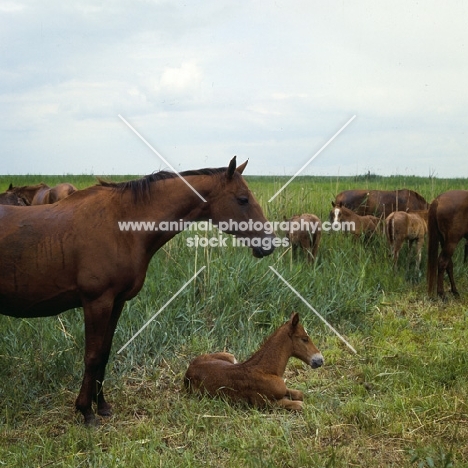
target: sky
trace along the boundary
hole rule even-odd
[[[284,0],[124,1],[0,0],[0,174],[83,174],[106,175],[121,174],[144,175],[163,169],[183,170],[226,166],[235,154],[240,162],[249,159],[245,175],[293,175],[312,158],[301,175],[359,175],[369,172],[381,175],[411,175],[445,177],[468,177],[468,27],[468,3],[463,1],[363,0],[352,1]],[[125,122],[129,123],[154,149],[149,148]]]

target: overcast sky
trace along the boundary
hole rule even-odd
[[[216,0],[190,1],[45,1],[0,0],[0,174],[132,174],[141,175],[168,168],[119,118],[119,113],[177,170],[225,166],[234,154],[240,162],[250,158],[246,174],[293,175],[355,114],[356,118],[304,169],[303,175],[358,175],[368,171],[383,175],[434,175],[440,177],[468,177],[468,3],[463,1],[325,1],[321,0],[235,1]]]

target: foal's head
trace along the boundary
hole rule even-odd
[[[343,206],[342,203],[336,203],[332,201],[332,205],[333,209],[330,211],[329,218],[330,223],[333,224],[337,223],[340,224],[342,220],[342,210]]]
[[[289,335],[292,340],[292,356],[302,360],[304,362],[314,368],[322,366],[324,362],[323,356],[314,344],[303,327],[299,322],[299,313],[293,313],[288,323],[290,328]]]

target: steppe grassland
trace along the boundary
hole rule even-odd
[[[406,249],[402,252],[400,268],[394,273],[384,240],[378,236],[368,247],[338,233],[324,233],[317,263],[313,267],[301,260],[293,262],[290,250],[282,248],[259,262],[246,248],[188,248],[186,237],[194,233],[181,233],[156,254],[150,266],[144,288],[125,308],[114,339],[114,352],[107,371],[106,388],[116,414],[94,431],[81,426],[81,416],[75,415],[72,407],[82,379],[83,321],[80,309],[40,320],[21,320],[0,316],[0,402],[0,464],[7,466],[187,466],[396,466],[464,466],[468,464],[467,423],[468,355],[467,351],[468,287],[460,246],[455,257],[455,276],[463,298],[444,302],[428,300],[424,278],[406,270]],[[288,318],[292,310],[299,311],[308,331],[325,357],[325,366],[315,371],[292,359],[286,373],[288,384],[305,392],[305,412],[295,415],[274,409],[261,411],[237,404],[187,395],[182,388],[182,378],[190,359],[200,353],[225,349],[242,359],[248,357],[274,329]],[[381,189],[412,188],[429,200],[449,189],[467,187],[467,181],[409,177],[370,177],[299,177],[271,202],[267,201],[288,179],[277,177],[246,177],[269,220],[280,220],[296,213],[311,212],[326,220],[334,197],[339,191],[352,188]],[[81,189],[95,183],[94,176],[39,176],[0,176],[1,192],[12,182],[16,185],[69,181]],[[268,267],[272,266],[357,349],[355,356]],[[120,354],[115,354],[201,266],[207,266],[197,279],[180,295]],[[129,180],[128,175],[113,180]]]

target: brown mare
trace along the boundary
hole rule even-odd
[[[6,192],[0,194],[0,205],[22,206],[27,206],[26,202],[21,197],[14,193],[10,191],[6,191]]]
[[[143,285],[149,262],[157,250],[181,230],[124,230],[119,223],[127,221],[146,221],[172,223],[212,220],[213,224],[232,219],[234,227],[243,222],[252,226],[267,222],[259,205],[241,175],[247,162],[237,168],[234,157],[227,168],[187,171],[180,174],[205,198],[205,202],[175,174],[163,171],[130,182],[100,184],[77,192],[55,204],[26,207],[0,206],[0,272],[0,314],[16,317],[41,317],[55,315],[72,308],[83,307],[85,326],[85,367],[83,381],[75,406],[83,415],[86,424],[95,424],[97,420],[92,408],[92,402],[97,401],[97,413],[106,417],[111,414],[110,406],[105,400],[102,385],[116,325],[125,302],[137,295]],[[253,254],[259,258],[271,254],[274,249],[273,242],[275,235],[260,231],[239,231],[242,237],[260,241],[254,243]]]
[[[335,199],[335,204],[343,206],[348,208],[360,215],[372,215],[385,218],[392,212],[397,211],[415,211],[428,209],[429,205],[421,195],[414,191],[406,189],[388,191],[382,190],[350,190],[344,191],[338,194]]]
[[[313,343],[300,323],[298,313],[293,313],[289,321],[276,330],[264,343],[259,350],[244,362],[238,363],[232,354],[223,352],[198,356],[190,364],[184,378],[185,385],[190,391],[204,393],[212,396],[223,395],[235,401],[245,401],[252,405],[260,407],[264,406],[269,402],[290,410],[301,410],[303,403],[303,392],[286,387],[283,376],[287,364],[290,357],[296,357],[315,369],[323,365],[323,356]]]
[[[289,228],[289,231],[285,234],[289,240],[292,247],[293,256],[296,256],[299,248],[305,252],[308,261],[312,262],[316,259],[321,237],[321,220],[316,215],[304,213],[306,214],[296,215],[287,220]]]
[[[367,240],[376,232],[380,221],[380,218],[370,215],[360,215],[340,204],[336,204],[332,202],[333,209],[330,212],[329,218],[332,225],[340,225],[340,229],[346,232],[352,232],[357,237],[364,236]]]
[[[424,244],[425,236],[427,232],[427,219],[428,213],[426,209],[421,211],[413,212],[395,211],[388,216],[385,221],[385,231],[387,239],[390,245],[394,263],[394,268],[397,265],[399,254],[404,242],[408,241],[409,252],[411,252],[413,245],[416,244],[416,271],[419,271],[421,261],[422,249]]]
[[[453,265],[452,256],[458,243],[463,238],[468,239],[468,191],[464,190],[452,190],[439,195],[430,205],[428,216],[428,271],[427,275],[428,283],[428,291],[429,295],[433,296],[436,290],[439,297],[444,297],[444,273],[447,272],[451,286],[451,292],[456,296],[460,296],[456,287],[453,274]],[[439,245],[440,243],[441,249],[439,254]]]
[[[10,183],[9,191],[13,192],[25,199],[29,205],[52,204],[70,195],[76,191],[76,187],[69,183],[61,183],[51,188],[47,185],[43,183],[30,186],[14,187]]]

